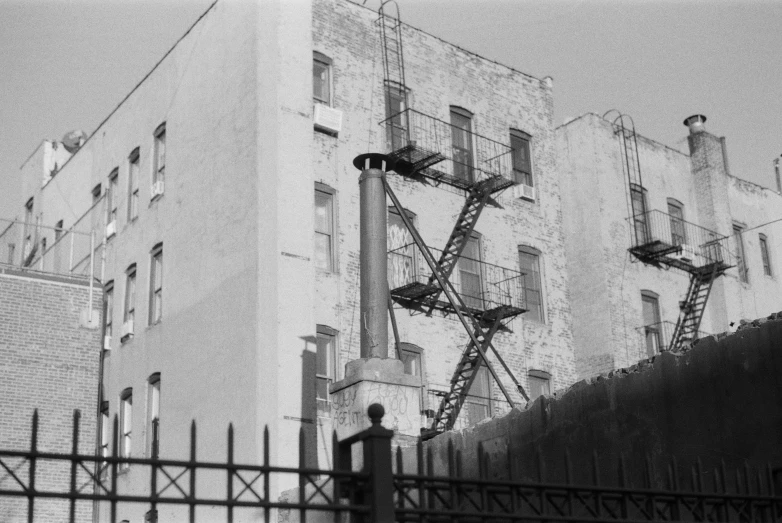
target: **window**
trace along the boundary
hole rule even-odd
[[[406,107],[406,94],[402,87],[388,83],[385,85],[386,119],[386,133],[387,147],[389,151],[394,151],[406,146],[409,140],[408,131],[408,115],[405,111]]]
[[[671,237],[672,244],[677,246],[686,244],[686,238],[685,223],[683,217],[683,204],[676,200],[669,198],[667,202],[669,218],[670,219]]]
[[[115,168],[109,176],[106,196],[107,200],[106,204],[107,214],[106,222],[107,224],[115,222],[117,214],[117,199],[118,177],[118,168]]]
[[[540,250],[524,246],[519,248],[520,270],[522,274],[522,286],[524,302],[524,307],[528,310],[524,315],[524,319],[528,319],[540,323],[544,323],[544,312],[542,294],[542,282],[540,266]]]
[[[485,365],[481,365],[476,372],[476,376],[465,399],[463,408],[466,410],[468,426],[474,425],[490,416],[491,411],[490,384],[490,376],[488,369]]]
[[[407,343],[400,343],[401,354],[404,367],[404,373],[409,375],[421,377],[424,377],[423,366],[423,349],[413,344]]]
[[[453,177],[472,183],[474,180],[473,165],[473,150],[471,124],[472,116],[470,112],[458,107],[451,106],[450,111],[450,115],[453,155]]]
[[[129,156],[128,183],[128,220],[129,222],[137,218],[138,214],[139,184],[139,172],[140,158],[139,149],[138,147],[133,150]]]
[[[635,238],[635,245],[643,245],[649,242],[648,226],[647,219],[646,190],[642,187],[636,184],[630,184],[631,200]]]
[[[162,122],[154,132],[154,161],[152,181],[153,185],[157,182],[163,182],[165,178],[166,154],[166,123]]]
[[[388,280],[390,289],[395,289],[416,281],[415,247],[412,237],[395,207],[390,207],[388,217]],[[407,219],[414,220],[416,216],[405,209]]]
[[[315,254],[314,259],[316,267],[328,271],[333,271],[335,264],[334,241],[334,195],[333,190],[322,184],[316,184],[315,195],[315,214],[314,218],[315,226]]]
[[[93,207],[100,200],[101,196],[102,187],[100,183],[93,187],[93,188],[91,192],[92,194],[92,201]]]
[[[511,130],[510,135],[513,180],[518,183],[532,187],[533,183],[530,148],[530,135],[517,130]]]
[[[126,271],[125,301],[123,319],[125,325],[123,327],[123,339],[133,334],[135,314],[135,297],[136,275],[136,265],[132,264]]]
[[[131,457],[132,429],[132,388],[127,388],[120,394],[120,418],[119,422],[120,432],[119,451],[120,457],[128,458]],[[119,465],[121,469],[126,469],[130,466],[126,462]]]
[[[104,335],[111,338],[113,331],[113,320],[114,298],[114,281],[108,281],[104,288],[105,315],[104,318]]]
[[[734,250],[736,258],[738,274],[740,281],[747,283],[748,281],[748,267],[747,267],[743,241],[743,234],[742,234],[744,227],[735,223],[733,226],[733,240],[735,244],[735,248]]]
[[[63,236],[64,230],[63,224],[63,220],[59,220],[55,225],[54,238],[54,254],[53,252],[54,259],[53,263],[54,267],[54,272],[60,272],[62,269],[62,246],[60,241]]]
[[[480,236],[474,233],[467,241],[463,251],[457,262],[458,280],[458,288],[466,306],[472,309],[482,310],[484,308],[480,256]]]
[[[33,232],[35,227],[33,222],[34,218],[34,199],[30,198],[25,205],[24,237],[23,251],[22,256],[22,263],[25,267],[32,262],[32,258],[34,254],[34,249]]]
[[[162,318],[162,297],[163,275],[163,244],[159,243],[151,250],[150,285],[149,325],[157,324]]]
[[[539,370],[529,370],[528,375],[528,383],[530,402],[541,396],[550,394],[550,381],[551,375],[547,372]]]
[[[647,355],[650,357],[660,352],[663,346],[658,295],[650,291],[642,291],[642,310],[644,330],[645,344]]]
[[[15,252],[16,244],[9,241],[8,246],[8,258],[7,263],[11,265],[13,265],[15,260]]]
[[[160,377],[160,373],[153,373],[148,380],[147,406],[148,424],[148,450],[149,456],[154,458],[159,456],[159,444],[160,428],[159,424],[160,412],[160,388],[161,382]]]
[[[313,97],[315,102],[327,105],[331,105],[331,59],[319,52],[314,52],[313,61]]]
[[[336,351],[336,338],[338,331],[323,325],[317,325],[317,332],[316,376],[316,396],[318,400],[318,410],[328,412],[329,390],[329,386],[336,378],[336,360],[337,356]]]
[[[101,457],[108,457],[110,452],[109,446],[110,442],[110,434],[109,401],[102,401],[101,405],[100,428],[100,453]],[[100,467],[100,472],[101,476],[105,475],[108,470],[108,462],[102,461]]]
[[[763,266],[764,274],[768,276],[772,276],[772,273],[768,248],[767,236],[761,233],[759,236],[759,244],[761,253],[761,257]]]

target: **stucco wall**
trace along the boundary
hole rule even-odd
[[[527,408],[481,424],[470,430],[442,435],[426,443],[434,452],[436,470],[446,471],[448,442],[463,453],[465,475],[477,475],[476,447],[482,441],[492,463],[510,463],[516,478],[534,480],[538,473],[537,454],[543,458],[547,481],[565,480],[565,451],[570,453],[575,482],[591,482],[592,456],[597,453],[603,484],[616,484],[620,453],[626,461],[627,476],[631,484],[642,485],[647,455],[654,466],[653,480],[661,486],[667,481],[667,470],[673,456],[678,460],[680,478],[689,480],[690,467],[701,458],[706,485],[712,485],[711,472],[724,461],[728,470],[748,464],[760,468],[782,465],[782,412],[778,407],[782,399],[782,386],[779,375],[782,364],[782,312],[773,320],[762,320],[722,339],[705,338],[688,351],[668,353],[597,379],[582,381],[555,396],[541,398]],[[488,469],[492,477],[507,477],[508,469],[505,465]]]

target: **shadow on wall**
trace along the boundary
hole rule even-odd
[[[539,398],[524,410],[515,409],[505,417],[493,419],[461,432],[446,433],[428,442],[438,473],[447,473],[449,441],[464,457],[463,471],[466,476],[477,476],[479,466],[475,451],[481,443],[490,462],[504,465],[489,468],[491,476],[500,480],[512,473],[516,479],[537,480],[542,468],[547,481],[565,481],[567,475],[565,455],[569,454],[573,482],[593,482],[593,458],[597,455],[599,479],[607,485],[616,485],[620,459],[624,460],[627,480],[638,487],[648,482],[661,487],[668,479],[668,468],[675,457],[677,474],[681,481],[690,481],[692,465],[700,459],[706,483],[711,486],[713,471],[724,466],[731,471],[747,464],[753,468],[782,467],[782,330],[781,312],[746,325],[735,333],[717,339],[713,337],[702,338],[693,348],[674,353],[667,352],[628,368],[589,380],[584,380],[553,396]]]

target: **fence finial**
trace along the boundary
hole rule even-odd
[[[380,425],[382,419],[385,413],[385,409],[382,405],[377,403],[373,403],[373,404],[369,406],[367,412],[373,425]]]

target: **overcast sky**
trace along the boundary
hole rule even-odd
[[[772,160],[782,152],[782,2],[762,1],[725,2],[720,1],[460,0],[398,0],[403,20],[457,45],[536,77],[554,77],[555,124],[589,111],[601,114],[613,108],[633,116],[638,133],[686,151],[684,118],[697,112],[708,116],[707,130],[726,138],[732,174],[774,188]],[[0,122],[0,176],[14,175],[43,138],[58,139],[71,129],[93,130],[203,12],[213,0],[0,0]],[[0,194],[0,217],[18,214],[18,210],[5,208]],[[377,9],[380,0],[367,0],[367,6]]]

